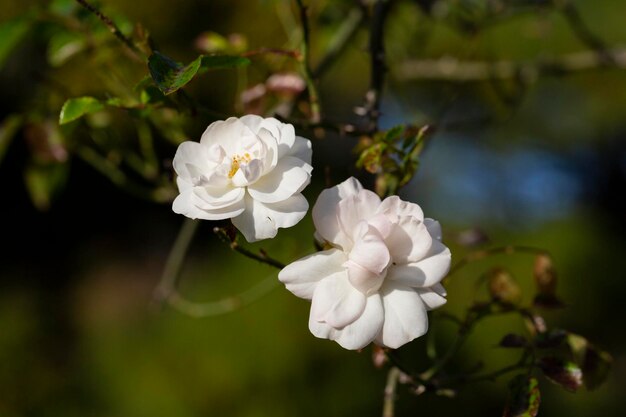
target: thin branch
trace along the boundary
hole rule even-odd
[[[567,22],[573,32],[583,44],[587,45],[597,53],[599,60],[603,61],[605,64],[610,65],[614,63],[611,55],[607,53],[608,49],[608,46],[600,37],[593,33],[582,17],[576,6],[570,0],[565,0],[561,8],[561,13]]]
[[[288,49],[272,48],[265,47],[259,49],[248,51],[241,54],[241,56],[246,57],[251,57],[259,55],[277,55],[284,56],[295,59],[300,60],[302,55],[300,51],[292,50]]]
[[[320,77],[336,60],[346,48],[350,41],[353,39],[365,18],[365,13],[361,7],[354,7],[349,13],[329,43],[326,48],[326,52],[317,66],[312,72],[314,78]]]
[[[521,253],[537,255],[545,255],[549,253],[544,249],[536,247],[517,245],[506,245],[508,246],[496,247],[484,250],[479,250],[468,254],[454,265],[450,270],[446,278],[448,278],[470,263],[482,260],[493,255],[504,254],[509,255]]]
[[[221,240],[229,244],[231,249],[249,258],[274,267],[278,269],[282,269],[285,268],[285,264],[268,256],[268,255],[263,249],[257,254],[239,245],[237,239],[236,231],[234,232],[230,229],[219,227],[215,227],[213,231]]]
[[[278,286],[279,282],[276,278],[276,274],[272,274],[260,282],[246,290],[238,294],[233,295],[214,301],[200,303],[191,301],[182,296],[178,291],[171,292],[166,300],[169,305],[182,313],[192,317],[199,318],[209,317],[227,314],[245,307],[257,301],[269,293]]]
[[[310,33],[308,15],[308,7],[304,5],[302,0],[296,0],[299,9],[303,38],[301,46],[301,55],[300,59],[303,76],[307,85],[307,89],[309,96],[311,115],[311,123],[318,123],[321,119],[321,111],[319,101],[319,95],[313,77],[312,71],[310,65]]]
[[[125,45],[133,52],[138,55],[144,56],[140,49],[135,45],[131,39],[125,36],[119,28],[113,21],[111,18],[105,15],[98,9],[94,6],[85,0],[76,0],[77,4],[78,3],[87,10],[97,16],[109,29],[113,35]]]
[[[160,303],[165,301],[170,297],[172,293],[176,292],[177,283],[187,252],[199,225],[199,221],[186,218],[169,253],[160,282],[155,291],[154,296],[155,300]]]
[[[395,407],[396,391],[398,380],[400,376],[401,372],[396,366],[390,368],[388,373],[387,380],[384,392],[384,396],[383,409],[382,417],[394,417],[395,413]]]
[[[369,49],[370,55],[370,85],[365,98],[365,109],[369,119],[370,131],[374,132],[378,130],[378,120],[380,116],[380,104],[382,96],[387,67],[385,61],[384,30],[385,21],[390,9],[391,4],[391,0],[377,0],[374,6],[373,15],[371,20]]]
[[[610,58],[610,62],[598,56],[597,51],[587,51],[563,55],[556,57],[524,62],[507,60],[491,61],[465,61],[449,57],[406,61],[393,70],[395,75],[399,80],[432,80],[465,83],[497,79],[501,80],[512,79],[518,79],[526,83],[530,83],[543,76],[561,76],[607,68],[626,69],[626,48],[615,48],[606,50],[603,55]]]
[[[253,303],[267,294],[279,284],[274,273],[245,291],[214,301],[200,303],[191,301],[178,292],[178,282],[185,258],[198,227],[200,221],[185,219],[168,257],[160,282],[155,290],[154,297],[155,301],[160,304],[166,303],[180,312],[193,317],[206,317],[224,314],[237,310]],[[282,269],[284,265],[270,258],[266,254],[256,255],[245,249],[231,244],[231,248],[245,256]]]

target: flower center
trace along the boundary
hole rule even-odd
[[[229,172],[228,173],[228,177],[231,178],[236,174],[240,167],[241,163],[246,163],[246,164],[250,162],[252,158],[248,152],[247,152],[242,155],[237,154],[233,156],[232,155],[231,163],[231,167]]]

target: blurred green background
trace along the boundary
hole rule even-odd
[[[98,416],[135,417],[380,415],[386,372],[372,366],[371,349],[351,353],[328,341],[315,339],[307,329],[309,304],[278,286],[249,306],[226,315],[196,319],[153,303],[153,293],[182,220],[169,207],[126,194],[72,152],[63,162],[66,181],[49,205],[33,196],[26,170],[38,150],[21,130],[8,146],[0,165],[2,251],[0,267],[0,416]],[[388,82],[383,101],[381,124],[387,128],[402,123],[451,122],[460,127],[437,132],[428,142],[417,176],[401,193],[441,222],[455,261],[469,251],[460,238],[463,231],[480,229],[490,240],[485,247],[515,243],[542,247],[553,253],[560,280],[559,294],[568,307],[545,315],[552,324],[583,335],[615,356],[615,365],[608,382],[597,390],[571,394],[543,379],[541,416],[624,416],[626,288],[626,70],[610,68],[569,75],[543,77],[523,87],[513,81],[460,83],[440,80],[403,78],[400,68],[406,60],[449,57],[467,60],[533,60],[590,49],[549,1],[440,1],[397,1],[387,21]],[[28,31],[0,66],[0,118],[27,113],[31,119],[56,122],[62,103],[70,97],[120,95],[121,85],[134,85],[147,75],[147,69],[131,61],[104,27],[92,36],[97,48],[65,57],[62,65],[50,64],[51,40],[57,34],[54,20]],[[205,31],[245,36],[250,50],[266,47],[296,48],[300,39],[294,6],[289,1],[107,0],[98,3],[125,28],[140,21],[164,53],[187,63],[198,55],[195,39]],[[196,301],[217,300],[276,276],[276,270],[233,253],[211,233],[212,223],[202,223],[182,273],[181,292]],[[332,121],[359,121],[353,109],[361,104],[369,81],[366,26],[362,27],[319,80],[323,113]],[[500,416],[506,397],[506,378],[465,388],[457,397],[415,396],[400,386],[397,415]],[[242,73],[219,71],[199,77],[185,89],[203,106],[232,115],[239,93],[275,72],[298,69],[286,59],[261,58]],[[357,172],[351,150],[358,140],[329,133],[314,142],[314,183],[304,192],[312,205],[328,177],[335,183],[355,174],[371,185],[371,175]],[[472,301],[476,279],[491,266],[505,265],[513,271],[530,301],[532,293],[532,256],[497,256],[465,268],[449,281],[447,311],[460,314]],[[495,368],[517,360],[516,353],[495,347],[503,334],[524,328],[513,316],[488,319],[476,330],[456,362],[462,369],[481,361]],[[574,1],[588,28],[608,46],[626,45],[625,3],[618,0]],[[312,1],[312,62],[317,64],[356,1]],[[254,245],[286,263],[312,251],[313,222],[308,217],[294,228],[280,231],[278,239]],[[123,111],[105,111],[106,137],[121,147],[135,145],[137,133]],[[48,2],[0,0],[0,25],[25,13],[48,14]],[[425,337],[400,350],[403,359],[417,368],[425,366]],[[184,121],[179,139],[196,139],[211,120],[201,114]],[[449,343],[453,328],[435,321],[431,329],[441,350]],[[176,146],[166,137],[156,148],[165,173]],[[54,1],[58,13],[76,13],[72,1]],[[80,138],[82,131],[69,129],[59,134]],[[87,121],[94,130],[101,126],[96,117]]]

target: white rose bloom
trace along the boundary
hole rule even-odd
[[[394,196],[381,200],[376,194],[366,189],[354,177],[321,193],[312,211],[318,237],[329,243],[333,248],[307,256],[285,267],[279,274],[279,278],[293,294],[312,301],[308,328],[316,337],[334,340],[346,349],[360,349],[372,342],[391,348],[397,348],[426,333],[428,326],[427,310],[439,307],[445,303],[446,292],[440,282],[450,269],[451,255],[449,249],[441,243],[441,229],[438,222],[424,217],[420,207]]]
[[[308,209],[308,203],[300,192],[311,182],[311,142],[304,138],[296,136],[293,125],[283,123],[273,118],[264,118],[254,115],[247,116],[214,122],[204,132],[199,143],[188,141],[179,146],[173,161],[173,166],[178,176],[177,183],[180,193],[173,203],[173,211],[193,219],[218,220],[232,218],[232,222],[243,234],[247,240],[251,242],[276,236],[277,229],[294,226],[303,218]]]

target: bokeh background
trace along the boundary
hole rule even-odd
[[[65,182],[48,204],[32,196],[26,169],[37,150],[23,129],[7,144],[0,168],[2,251],[0,265],[0,416],[194,417],[199,416],[380,416],[386,372],[373,367],[370,349],[351,353],[328,341],[315,339],[307,329],[309,304],[278,286],[250,305],[226,315],[193,319],[152,300],[171,246],[183,221],[166,203],[158,204],[129,195],[72,153],[65,161]],[[408,78],[401,70],[402,64],[413,59],[510,60],[526,62],[590,49],[551,1],[398,1],[388,18],[386,41],[390,71],[382,106],[381,126],[389,128],[400,123],[449,122],[457,126],[430,136],[416,177],[401,193],[441,222],[455,261],[469,251],[458,237],[477,229],[489,239],[485,247],[516,243],[546,248],[554,257],[560,278],[559,294],[568,306],[545,315],[552,324],[582,334],[615,356],[615,366],[607,383],[598,389],[571,394],[543,379],[541,416],[624,416],[626,281],[626,70],[615,67],[542,77],[524,86],[509,80],[497,83]],[[164,52],[186,63],[197,56],[196,39],[203,31],[244,35],[250,50],[268,46],[294,49],[299,44],[297,18],[291,1],[104,0],[98,3],[121,22],[141,22]],[[71,55],[60,65],[50,64],[51,25],[26,33],[0,66],[0,118],[36,111],[37,120],[55,120],[65,99],[83,95],[106,97],[125,81],[132,86],[148,74],[145,67],[128,64],[123,53],[100,56],[98,50]],[[220,300],[276,275],[276,270],[233,253],[212,234],[212,223],[202,223],[183,270],[180,291],[195,301]],[[333,121],[359,121],[352,109],[362,104],[369,80],[366,25],[319,79],[323,113]],[[416,397],[400,386],[397,415],[500,416],[507,393],[506,378],[465,388],[453,399],[428,395]],[[255,60],[244,75],[218,71],[199,78],[185,89],[204,106],[232,115],[240,91],[278,71],[298,69],[286,60]],[[329,133],[314,142],[314,182],[304,193],[312,204],[328,179],[336,183],[353,174],[372,185],[372,177],[354,168],[356,139]],[[529,301],[532,293],[532,256],[497,256],[462,269],[448,284],[448,312],[461,313],[471,302],[477,277],[492,266],[506,265],[518,279]],[[516,360],[516,353],[495,347],[503,334],[524,328],[516,318],[499,316],[480,325],[456,360],[461,367],[483,361],[494,368]],[[613,49],[626,44],[625,3],[618,0],[574,1],[587,29]],[[312,2],[312,62],[317,63],[356,2],[340,0]],[[312,251],[313,224],[308,216],[297,227],[281,231],[275,240],[254,245],[286,263]],[[48,2],[0,0],[0,25],[20,15],[48,10]],[[135,143],[137,133],[119,111],[104,116],[118,143]],[[425,337],[400,351],[403,358],[417,368],[425,365]],[[185,137],[196,139],[210,120],[201,114],[184,123]],[[436,321],[431,330],[441,350],[449,343],[453,328]],[[176,145],[164,140],[156,149],[166,171]],[[73,14],[73,1],[54,1],[55,10]],[[109,49],[119,48],[104,28],[104,35]],[[119,73],[115,80],[100,72]]]

